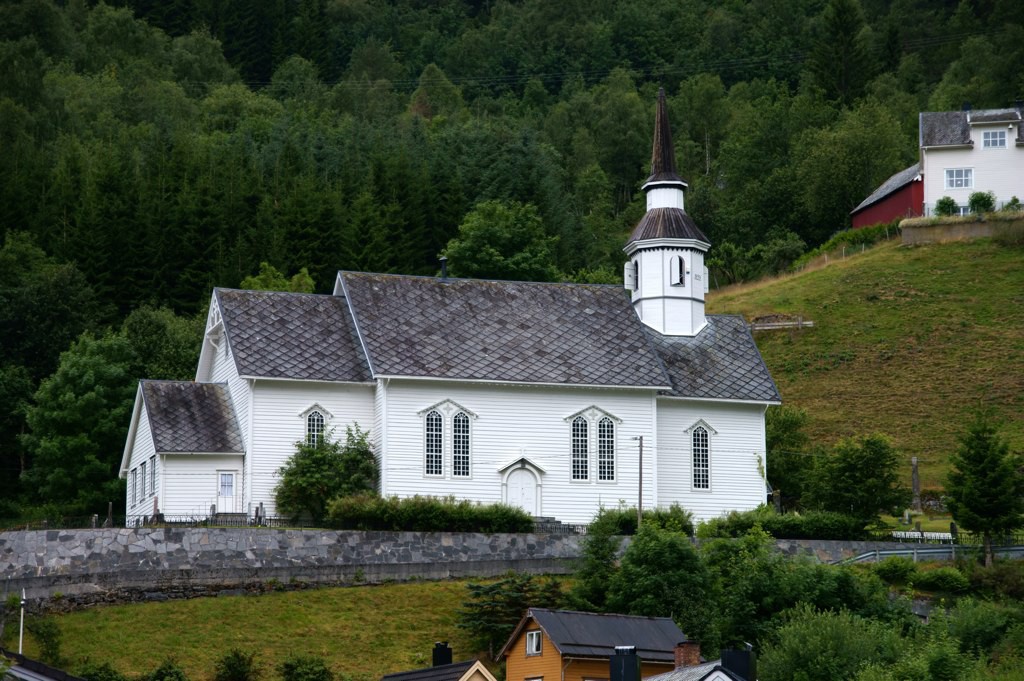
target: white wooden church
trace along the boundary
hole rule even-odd
[[[140,381],[120,474],[127,479],[128,523],[156,514],[206,516],[211,512],[273,515],[278,470],[295,451],[296,441],[343,435],[352,424],[367,430],[380,466],[380,494],[390,496],[432,495],[517,505],[536,515],[574,523],[590,521],[600,506],[636,505],[640,492],[644,509],[680,504],[700,519],[757,506],[766,500],[765,409],[781,399],[742,317],[705,315],[708,275],[703,260],[711,244],[684,210],[685,182],[677,175],[663,92],[657,106],[651,175],[644,186],[648,209],[625,245],[625,292],[616,286],[495,281],[339,271],[332,296],[216,289],[213,294],[195,382]]]

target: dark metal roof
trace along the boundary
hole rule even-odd
[[[680,667],[668,672],[649,677],[643,681],[702,681],[710,676],[713,672],[717,671],[734,681],[746,681],[721,665],[721,660],[713,661],[687,667]]]
[[[627,243],[643,240],[669,238],[697,240],[709,244],[710,242],[697,226],[693,219],[680,208],[667,207],[649,209],[634,229]]]
[[[358,341],[344,297],[339,296],[216,289],[215,294],[222,313],[229,343],[240,375],[245,376],[347,382],[364,382],[372,380],[367,362]]]
[[[144,402],[157,452],[242,453],[244,448],[242,438],[225,384],[198,383],[179,381],[142,381],[141,386]]]
[[[380,681],[459,681],[465,673],[471,669],[475,663],[474,659],[468,661],[436,666],[415,670],[384,675]]]
[[[613,655],[616,646],[636,646],[637,656],[646,661],[674,663],[675,646],[688,639],[670,617],[646,617],[531,608],[527,614],[527,618],[533,618],[564,657],[587,658],[608,658]]]
[[[658,387],[669,385],[668,378],[622,288],[613,286],[513,282],[341,272],[342,280],[375,375],[581,385]]]
[[[968,111],[938,112],[921,112],[919,118],[919,136],[920,146],[925,147],[956,145],[972,144],[971,123],[1018,123],[1016,141],[1024,143],[1024,126],[1018,125],[1021,121],[1021,112],[1015,108]]]
[[[850,214],[854,214],[882,200],[915,180],[920,174],[920,163],[915,164],[894,174],[883,183],[871,194],[858,205]]]
[[[652,150],[651,174],[645,183],[670,182],[683,182],[682,178],[677,174],[674,156],[674,150],[667,113],[665,90],[661,87],[658,94]]]
[[[693,337],[681,336],[665,336],[645,327],[671,378],[672,390],[662,394],[679,397],[744,400],[775,402],[781,401],[780,394],[765,365],[747,325],[742,317],[729,315],[708,315],[706,327]]]

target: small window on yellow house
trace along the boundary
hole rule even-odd
[[[542,633],[539,629],[534,631],[528,631],[526,634],[526,656],[540,655],[542,651]]]

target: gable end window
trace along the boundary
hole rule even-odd
[[[131,504],[134,505],[138,502],[138,469],[131,469],[131,490],[130,494]]]
[[[572,420],[571,437],[572,454],[571,459],[571,472],[572,480],[584,481],[589,479],[589,463],[588,456],[589,448],[588,423],[581,415]]]
[[[150,467],[150,483],[149,487],[150,491],[150,495],[156,495],[156,456],[151,456],[149,461]]]
[[[952,188],[973,188],[973,168],[951,168],[945,170],[945,186],[947,189]]]
[[[531,656],[540,655],[542,652],[542,632],[539,630],[535,630],[526,632],[526,655]]]
[[[147,462],[142,461],[139,468],[140,474],[139,478],[140,482],[139,500],[144,500],[146,496],[147,472]]]
[[[987,131],[983,132],[983,148],[994,148],[1005,149],[1007,145],[1007,134],[1005,130],[1000,130],[998,131]]]
[[[306,443],[315,447],[319,445],[323,437],[325,426],[325,419],[323,414],[318,410],[313,410],[306,417]]]
[[[443,420],[441,414],[436,411],[431,411],[426,415],[425,440],[425,474],[429,476],[439,476],[443,474]]]
[[[692,483],[694,489],[710,489],[710,458],[709,435],[707,429],[702,426],[699,426],[692,431]]]

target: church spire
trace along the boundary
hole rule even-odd
[[[654,182],[679,182],[685,184],[676,172],[673,146],[670,126],[668,120],[666,98],[664,88],[659,88],[656,112],[651,164],[651,174],[644,185]]]

